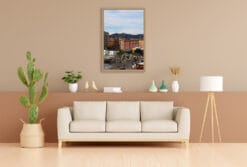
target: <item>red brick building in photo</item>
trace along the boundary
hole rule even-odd
[[[122,50],[131,50],[133,48],[138,47],[143,48],[144,46],[144,40],[142,39],[143,40],[135,39],[119,39],[119,43],[121,51]]]

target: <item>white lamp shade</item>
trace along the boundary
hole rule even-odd
[[[203,76],[201,77],[200,78],[200,91],[205,92],[222,92],[223,90],[223,76]]]

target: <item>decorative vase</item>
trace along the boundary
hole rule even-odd
[[[21,132],[20,135],[20,143],[21,147],[28,148],[37,148],[44,147],[44,134],[41,123],[31,124],[27,123],[23,123],[23,127]]]
[[[168,90],[164,80],[162,80],[162,85],[160,87],[159,91],[162,92],[167,92]]]
[[[151,92],[157,92],[158,90],[155,84],[155,81],[153,79],[150,87],[149,90]]]
[[[89,89],[89,82],[87,80],[85,83],[85,87],[84,87],[86,91]]]
[[[78,83],[69,83],[69,91],[73,93],[77,92],[78,88]]]
[[[172,82],[172,92],[176,93],[179,92],[179,84],[177,80],[173,81]]]

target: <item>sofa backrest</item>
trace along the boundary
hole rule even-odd
[[[120,120],[135,120],[139,121],[140,119],[140,107],[139,101],[108,101],[107,104],[107,121]]]
[[[120,120],[135,120],[139,121],[139,120],[143,121],[152,120],[172,120],[173,118],[173,102],[171,101],[116,101],[75,101],[73,104],[73,119],[76,120],[100,120],[105,121],[105,120],[109,121]]]
[[[73,104],[73,116],[74,120],[102,120],[102,121],[106,119],[106,101],[75,101]]]
[[[141,110],[141,121],[154,120],[172,120],[173,116],[173,102],[171,101],[142,101],[140,102]]]

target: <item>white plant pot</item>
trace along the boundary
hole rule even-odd
[[[73,93],[77,92],[78,88],[78,83],[69,83],[69,91]]]
[[[41,124],[39,123],[34,124],[24,123],[23,126],[22,130],[20,134],[20,143],[21,147],[28,148],[37,148],[44,147],[44,133]]]
[[[176,93],[179,92],[179,85],[178,81],[174,80],[176,81],[172,81],[172,92]]]

